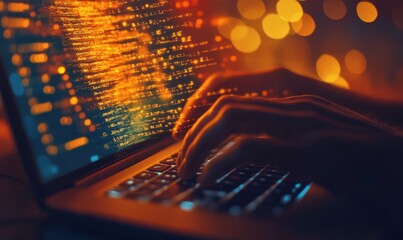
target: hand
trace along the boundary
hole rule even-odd
[[[198,90],[188,99],[180,118],[173,130],[173,137],[177,139],[183,138],[187,131],[194,123],[201,116],[207,111],[216,100],[222,96],[228,95],[249,96],[259,96],[267,98],[275,98],[306,94],[324,96],[342,104],[351,104],[351,94],[346,90],[326,84],[322,82],[298,75],[284,69],[276,69],[271,71],[256,73],[221,73],[215,74],[208,78]]]
[[[199,180],[204,185],[210,185],[218,178],[241,163],[246,161],[261,164],[272,163],[284,167],[299,177],[311,179],[316,182],[339,194],[361,199],[371,194],[380,196],[389,191],[395,191],[401,175],[402,170],[399,164],[395,165],[403,155],[401,148],[403,144],[401,132],[397,129],[381,124],[362,115],[320,97],[305,95],[285,98],[269,99],[253,97],[228,96],[219,98],[214,104],[196,123],[185,137],[182,151],[178,159],[179,171],[180,176],[186,179],[194,177],[196,172],[204,162],[209,152],[223,142],[227,144],[208,162]]]

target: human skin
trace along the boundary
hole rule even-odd
[[[180,177],[187,179],[193,178],[211,150],[220,145],[224,146],[206,165],[199,179],[204,187],[214,183],[216,179],[243,162],[252,162],[262,164],[273,163],[289,169],[294,175],[317,182],[336,194],[357,200],[366,199],[381,200],[385,194],[396,197],[401,186],[400,181],[403,170],[403,165],[400,160],[403,155],[402,113],[403,105],[399,103],[366,97],[301,76],[283,69],[255,74],[219,75],[208,79],[188,102],[173,132],[174,137],[178,139],[183,138],[183,147],[178,159]],[[275,89],[270,97],[251,96],[250,92],[260,92],[261,89]],[[225,96],[206,94],[229,88],[235,86],[238,90]],[[286,88],[288,97],[281,96]]]

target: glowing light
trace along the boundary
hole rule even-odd
[[[67,151],[70,151],[86,145],[89,143],[89,139],[86,137],[81,137],[76,139],[75,139],[66,143],[65,144],[64,146]]]
[[[50,76],[47,74],[43,74],[41,77],[41,81],[46,84],[47,83],[50,81]]]
[[[52,111],[53,107],[52,103],[50,102],[44,102],[46,103],[36,104],[31,107],[31,114],[36,115],[42,114],[45,113]]]
[[[8,3],[7,8],[8,11],[11,12],[23,12],[28,11],[30,7],[29,4],[25,3]]]
[[[86,126],[90,126],[92,123],[93,122],[89,119],[86,119],[84,122],[85,127]]]
[[[215,41],[217,42],[221,42],[223,40],[221,36],[217,35],[216,37],[215,35]]]
[[[46,134],[41,137],[41,142],[44,144],[51,144],[49,143],[53,142],[53,136],[50,134]]]
[[[336,81],[331,83],[333,85],[337,86],[341,88],[348,89],[350,89],[350,85],[349,84],[344,78],[340,76]]]
[[[331,19],[334,20],[339,20],[345,17],[345,16],[347,12],[347,8],[343,0],[325,0],[323,4],[323,10],[326,16]]]
[[[377,18],[378,16],[378,12],[376,7],[373,3],[365,1],[362,1],[357,4],[356,11],[358,16],[363,22],[370,23],[374,22]]]
[[[78,98],[77,97],[74,97],[70,98],[70,104],[73,105],[77,105],[78,103]]]
[[[301,5],[298,1],[294,0],[281,0],[277,2],[276,7],[278,15],[284,20],[288,22],[296,22],[300,20],[302,18],[303,14],[303,9]]]
[[[183,1],[182,4],[183,7],[186,8],[190,6],[190,5],[189,1]]]
[[[218,20],[218,22],[217,27],[220,34],[224,37],[228,39],[231,39],[231,33],[234,29],[235,27],[240,26],[244,26],[245,24],[239,19],[231,17],[225,17],[227,18],[222,18]]]
[[[0,11],[3,11],[4,7],[4,2],[2,1],[0,1]]]
[[[1,21],[1,25],[5,28],[28,28],[30,24],[30,20],[25,18],[18,18],[6,17],[2,17]]]
[[[40,133],[44,133],[48,131],[48,125],[45,123],[40,123],[37,128],[38,132]]]
[[[315,30],[316,29],[316,25],[314,20],[309,14],[305,13],[304,13],[303,17],[297,22],[291,24],[291,25],[293,29],[298,35],[306,37],[306,36],[310,36]]]
[[[55,146],[48,146],[47,149],[48,154],[51,155],[57,155],[58,153],[58,148]]]
[[[23,60],[21,55],[19,54],[15,54],[13,55],[11,60],[14,65],[18,66],[22,64]]]
[[[358,74],[362,74],[366,69],[367,65],[367,61],[365,56],[360,51],[353,49],[348,52],[345,57],[345,64],[347,68],[351,73]]]
[[[60,66],[61,67],[58,67],[57,71],[60,75],[64,75],[62,74],[66,73],[66,68],[64,66]]]
[[[5,29],[3,33],[3,37],[6,39],[8,39],[12,37],[13,36],[13,32],[9,29]]]
[[[43,53],[39,53],[41,54],[32,54],[30,57],[31,64],[32,63],[46,63],[48,61],[48,57],[47,54]]]
[[[263,29],[266,35],[271,38],[276,39],[281,39],[287,36],[290,30],[290,27],[288,23],[281,18],[276,14],[268,14],[263,20]]]
[[[316,68],[318,76],[324,81],[330,83],[335,82],[340,76],[341,68],[339,63],[337,59],[332,56],[327,54],[322,54],[319,58],[316,63]]]
[[[261,18],[264,14],[266,10],[266,6],[262,0],[238,0],[237,5],[238,10],[242,17],[243,17],[247,19],[257,19]]]
[[[238,26],[232,31],[231,36],[231,40],[235,48],[239,51],[245,53],[250,53],[254,52],[260,47],[261,43],[261,39],[259,34],[254,28],[246,26]]]
[[[55,92],[55,88],[51,86],[44,86],[43,91],[45,94],[53,94]]]
[[[63,117],[60,119],[60,124],[63,126],[67,126],[72,124],[73,122],[72,118],[70,117],[65,117],[67,116]]]

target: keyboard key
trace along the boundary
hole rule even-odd
[[[244,208],[267,190],[266,188],[257,188],[254,186],[249,184],[230,200],[219,207],[219,209],[223,211],[227,211],[231,214],[232,214],[236,215],[241,213]]]
[[[288,174],[289,172],[285,170],[277,168],[269,168],[264,171],[264,172],[276,174],[282,175],[283,176]]]
[[[146,200],[150,198],[150,196],[154,191],[155,190],[145,188],[141,188],[137,190],[126,195],[127,198],[133,199]]]
[[[180,194],[189,189],[193,187],[194,186],[183,184],[175,183],[171,185],[170,185],[167,190],[163,191],[160,195],[156,196],[152,201],[169,203],[170,202],[179,194]]]
[[[117,187],[116,187],[107,191],[106,194],[108,196],[112,198],[119,198],[124,196],[124,195],[127,191],[128,190],[124,187],[119,187],[121,186]]]
[[[280,178],[267,177],[259,176],[257,177],[256,177],[254,181],[259,182],[270,185],[273,185],[278,182]]]
[[[271,172],[267,172],[265,171],[261,173],[260,172],[259,176],[264,177],[276,179],[280,179],[284,177],[285,176],[284,174],[280,174]]]
[[[156,164],[146,170],[153,172],[163,172],[169,169],[170,167],[169,165],[161,164]]]
[[[224,179],[229,180],[240,184],[241,183],[242,183],[248,180],[249,178],[250,177],[246,177],[233,174],[231,174]]]
[[[124,182],[120,184],[120,186],[125,188],[131,190],[137,187],[143,183],[143,180],[137,179],[129,179]]]
[[[173,182],[174,180],[164,178],[158,177],[158,178],[152,181],[153,182],[160,184],[167,185]]]
[[[232,191],[240,185],[240,184],[234,182],[229,180],[225,180],[213,186],[206,189],[207,190],[222,192],[224,192],[228,193]]]
[[[258,167],[246,165],[242,166],[241,166],[237,168],[237,170],[251,173],[255,173],[255,174],[262,170],[262,167]]]
[[[154,192],[155,191],[160,189],[165,186],[164,184],[153,182],[149,182],[151,183],[146,184],[143,188]]]
[[[160,163],[168,165],[176,165],[176,159],[174,158],[168,158],[164,160],[160,162]]]
[[[193,202],[195,206],[201,207],[204,208],[212,208],[226,195],[224,194],[220,194],[219,192],[215,192],[201,189],[197,189],[185,197],[181,202]]]
[[[167,171],[166,172],[166,173],[173,174],[177,174],[178,173],[178,169],[176,168],[172,168]]]
[[[278,182],[275,181],[271,182],[262,182],[258,181],[254,180],[256,181],[251,182],[250,185],[255,188],[260,189],[267,189],[271,187]]]
[[[252,172],[245,171],[239,170],[234,171],[232,174],[238,176],[248,178],[252,177],[256,175],[256,173]]]
[[[133,177],[136,179],[141,179],[148,180],[158,175],[157,173],[151,172],[143,172]]]
[[[178,179],[179,177],[178,178],[177,174],[173,173],[164,173],[160,175],[160,179],[161,178],[173,181]]]
[[[277,215],[281,214],[284,210],[297,200],[300,194],[309,184],[304,183],[289,181],[284,181],[277,186],[269,195],[269,196],[260,203],[255,210],[255,215],[265,217],[269,215]]]

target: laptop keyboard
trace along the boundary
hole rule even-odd
[[[279,168],[269,165],[261,166],[247,163],[236,168],[218,180],[215,185],[209,188],[201,188],[199,184],[196,180],[184,180],[179,178],[177,174],[176,155],[166,159],[150,167],[145,171],[138,174],[107,191],[108,196],[114,198],[125,198],[138,201],[151,202],[172,206],[177,206],[186,211],[197,210],[197,209],[224,212],[234,215],[246,214],[267,215],[279,215],[294,202],[302,198],[309,189],[310,184],[288,180],[288,172]],[[201,167],[197,174],[201,174],[203,167]]]

